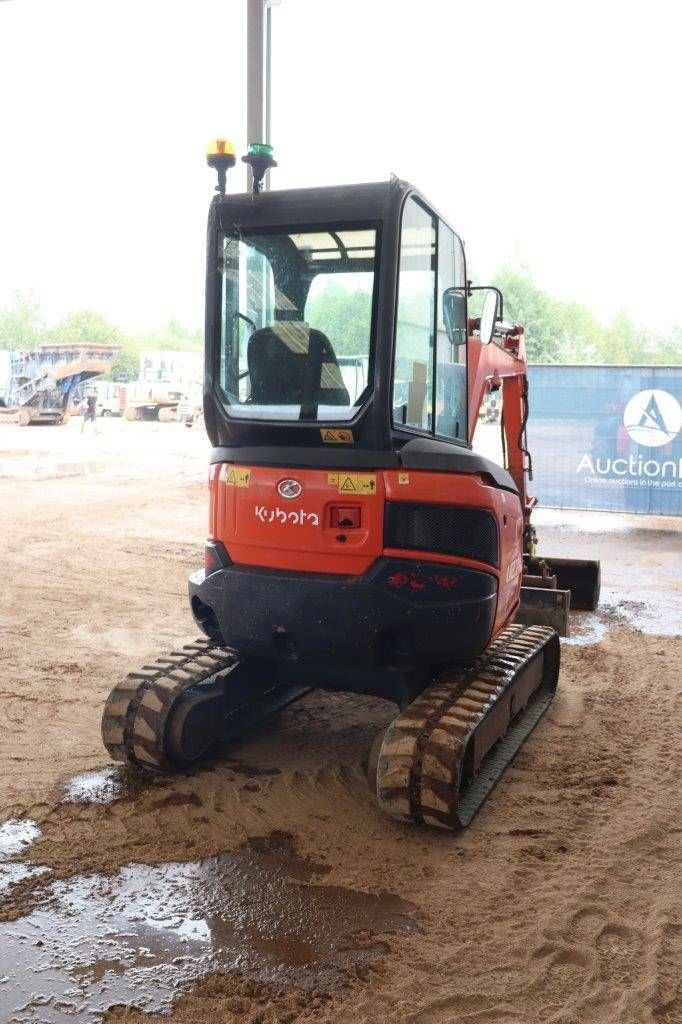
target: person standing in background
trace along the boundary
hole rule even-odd
[[[97,433],[96,425],[97,403],[97,396],[95,392],[90,392],[86,395],[83,407],[81,430],[82,434],[85,429],[86,423],[91,422],[94,432]]]

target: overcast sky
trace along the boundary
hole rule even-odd
[[[680,11],[678,0],[322,0],[284,0],[273,12],[273,140],[279,165],[272,178],[273,187],[374,180],[396,173],[417,185],[462,235],[480,279],[514,256],[524,259],[542,285],[559,296],[584,301],[604,319],[623,307],[639,321],[660,328],[682,320],[679,251],[682,243]],[[52,319],[79,307],[95,307],[128,329],[147,329],[174,315],[193,327],[202,323],[205,215],[214,180],[203,159],[208,139],[227,134],[242,154],[245,146],[245,0],[10,0],[0,5],[0,304],[17,288],[35,288]]]

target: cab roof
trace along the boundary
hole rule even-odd
[[[372,222],[384,220],[390,212],[400,208],[405,197],[415,190],[410,184],[393,176],[389,181],[324,187],[270,190],[255,194],[250,193],[230,194],[215,197],[211,207],[211,216],[216,218],[223,229],[228,230],[235,226],[252,228],[297,225],[305,226],[325,223]]]

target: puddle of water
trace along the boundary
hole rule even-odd
[[[63,792],[65,803],[88,803],[102,805],[110,803],[118,799],[124,795],[125,788],[120,768],[112,765],[100,769],[82,773],[67,780],[63,785]]]
[[[30,819],[9,819],[0,825],[0,896],[8,892],[12,886],[25,879],[46,873],[49,869],[44,866],[38,866],[27,863],[10,863],[9,859],[26,850],[42,833],[37,824]]]
[[[623,620],[633,628],[650,635],[673,636],[682,634],[682,593],[671,590],[630,590],[624,591],[607,588],[604,592],[604,606],[606,611]]]
[[[20,853],[33,843],[42,834],[40,829],[36,823],[30,819],[9,819],[0,825],[0,861],[4,861]]]
[[[46,866],[17,863],[0,863],[0,896],[6,894],[11,888],[19,882],[25,879],[38,876],[50,871]]]
[[[561,643],[575,646],[597,645],[608,633],[608,626],[596,613],[570,612],[570,637],[562,638]]]
[[[16,921],[0,923],[0,959],[5,977],[0,985],[0,1020],[18,1024],[91,1024],[113,1004],[132,1005],[148,1012],[168,1010],[177,994],[211,973],[239,969],[267,982],[289,981],[318,988],[331,988],[341,984],[345,967],[368,963],[386,950],[376,933],[413,931],[416,926],[409,914],[416,907],[393,895],[373,895],[339,887],[311,884],[309,879],[329,869],[296,857],[286,836],[251,841],[242,851],[196,863],[127,866],[111,879],[100,875],[81,876],[47,885],[41,908]]]
[[[570,619],[571,636],[563,639],[562,643],[580,646],[598,644],[607,634],[611,628],[626,625],[642,633],[661,636],[679,636],[682,632],[682,594],[675,591],[633,590],[624,591],[613,588],[602,588],[599,608],[594,612],[571,612]]]

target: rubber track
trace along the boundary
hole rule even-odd
[[[130,674],[112,690],[105,704],[102,721],[102,739],[112,759],[136,765],[149,771],[167,772],[175,768],[164,751],[166,727],[170,714],[185,691],[200,684],[208,686],[215,675],[234,665],[238,658],[236,653],[202,638]]]
[[[515,624],[506,629],[471,666],[447,670],[394,720],[387,729],[376,760],[376,792],[381,809],[396,820],[427,824],[448,830],[460,829],[469,823],[553,698],[558,675],[559,645],[557,633],[546,627]],[[530,696],[525,709],[511,722],[507,731],[483,759],[478,776],[472,780],[462,780],[465,754],[468,742],[484,719],[495,709],[520,672],[535,657],[544,657],[543,680]]]

